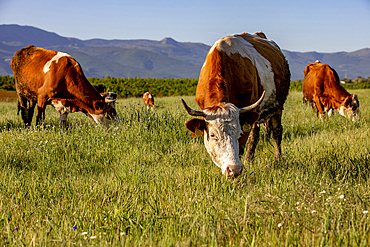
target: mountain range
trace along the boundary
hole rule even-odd
[[[30,44],[44,48],[68,53],[80,63],[87,77],[94,77],[103,78],[108,76],[113,77],[168,78],[198,78],[200,70],[210,46],[201,43],[179,42],[169,37],[163,39],[159,41],[149,40],[112,40],[98,39],[82,40],[75,38],[69,38],[31,26],[13,25],[0,25],[0,75],[13,75],[9,64],[11,59],[16,51]],[[336,70],[341,78],[348,78],[353,79],[359,76],[366,78],[370,76],[370,48],[365,48],[352,52],[319,53],[315,52],[293,52],[282,49],[290,65],[291,75],[292,80],[303,79],[303,70],[308,63],[318,60],[328,64]]]

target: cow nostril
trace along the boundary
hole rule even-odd
[[[227,167],[226,170],[225,174],[227,178],[235,178],[239,176],[242,172],[243,171],[243,167],[239,168],[231,169],[233,168]]]

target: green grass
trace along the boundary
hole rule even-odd
[[[52,246],[72,245],[93,246],[364,246],[370,245],[369,199],[370,195],[369,167],[370,159],[370,101],[369,90],[352,90],[359,95],[362,118],[356,124],[336,114],[323,124],[315,116],[311,109],[303,105],[301,93],[292,91],[287,100],[283,117],[284,134],[282,147],[284,161],[274,162],[273,146],[267,138],[263,126],[254,164],[247,165],[242,175],[236,179],[227,179],[222,176],[220,169],[212,163],[204,147],[202,138],[192,138],[184,127],[185,122],[192,118],[182,108],[179,97],[156,98],[157,109],[147,112],[140,99],[119,100],[118,112],[122,120],[119,128],[110,130],[97,126],[81,113],[70,114],[68,129],[61,129],[58,125],[59,115],[49,106],[44,126],[24,129],[20,116],[16,115],[16,103],[0,103],[0,245],[21,246],[25,245]],[[191,107],[196,108],[194,97],[184,97]]]

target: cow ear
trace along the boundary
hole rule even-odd
[[[242,126],[246,123],[250,125],[251,127],[259,118],[259,114],[255,112],[251,111],[252,112],[247,112],[240,115],[240,125]]]
[[[344,102],[344,106],[347,107],[349,107],[352,101],[352,97],[350,96],[346,98]]]
[[[102,110],[104,107],[104,103],[99,101],[97,102],[95,102],[94,105],[94,109],[97,110]]]
[[[195,118],[190,120],[185,124],[185,126],[191,133],[192,131],[192,137],[197,137],[203,135],[203,131],[206,129],[205,120]]]

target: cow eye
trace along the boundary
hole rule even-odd
[[[218,140],[217,136],[211,133],[210,132],[210,137],[215,140]]]

